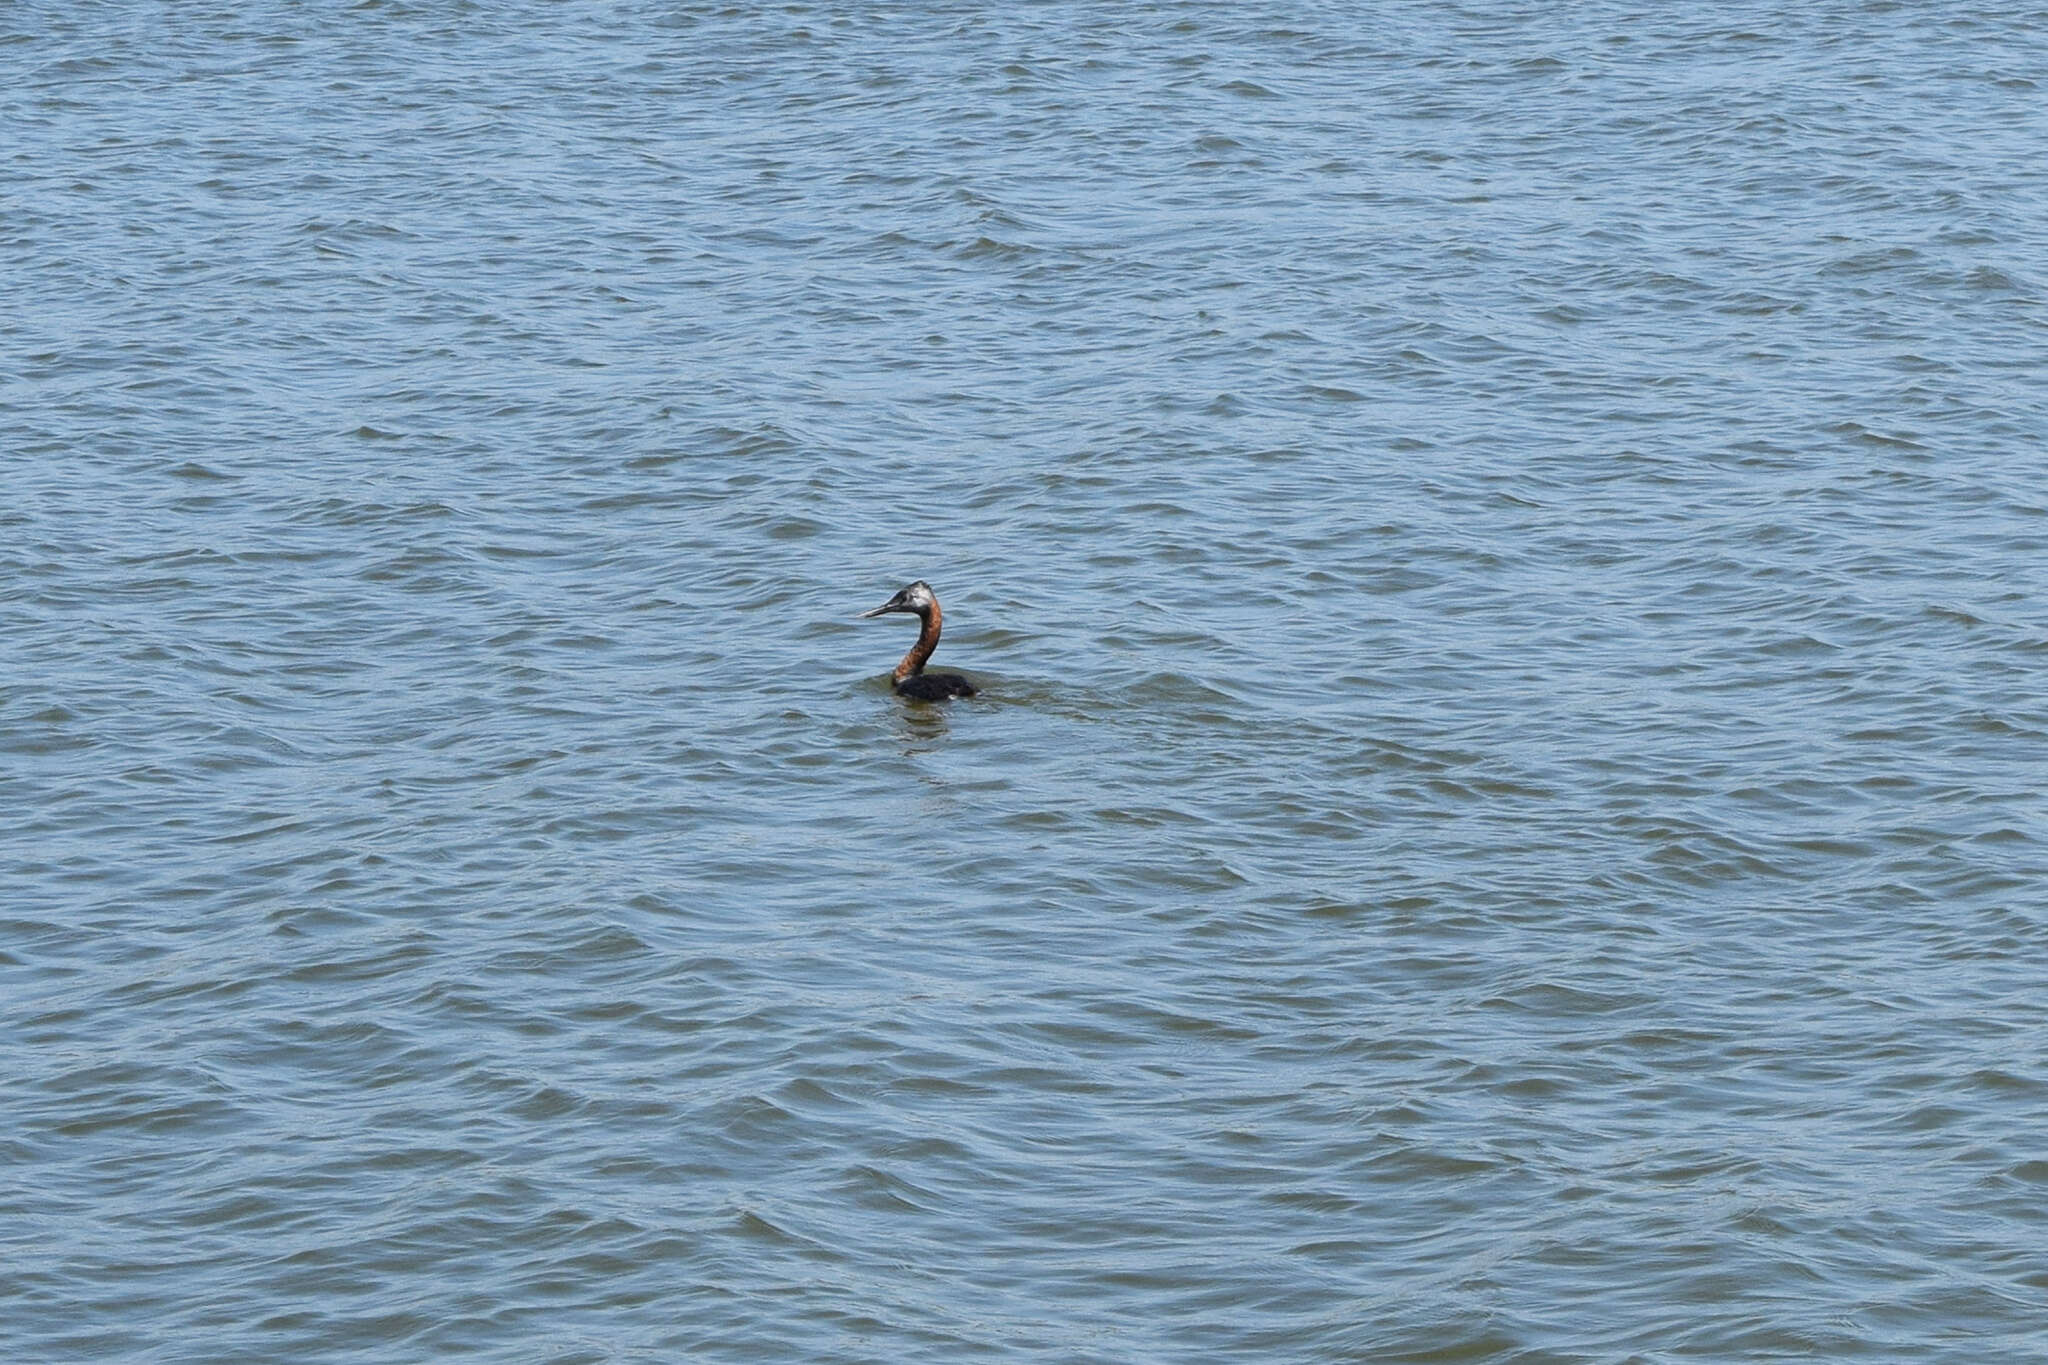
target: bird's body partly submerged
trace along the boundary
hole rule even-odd
[[[954,697],[972,697],[978,690],[963,675],[952,673],[915,674],[895,681],[892,688],[899,695],[916,700],[932,701],[945,700]]]
[[[859,614],[865,619],[892,613],[914,614],[920,618],[921,629],[916,642],[891,674],[893,688],[900,695],[913,699],[930,701],[975,696],[978,689],[963,676],[953,673],[924,673],[924,666],[939,643],[942,616],[938,601],[928,584],[920,580],[902,589],[880,607]]]

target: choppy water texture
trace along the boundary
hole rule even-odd
[[[1286,6],[1228,5],[484,6],[11,6],[0,17],[0,641],[0,1095],[0,1353],[10,1360],[1622,1361],[1799,1358],[1978,1361],[2048,1356],[2047,706],[2048,11],[1865,4]],[[937,661],[984,684],[972,703],[906,705],[881,681],[911,626],[850,618],[918,576],[940,589],[950,629]]]

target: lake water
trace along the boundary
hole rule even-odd
[[[0,1354],[15,1361],[1314,1361],[2021,1360],[2048,1352],[2048,10],[1961,4],[1302,4],[465,5],[10,5],[0,30]],[[885,683],[914,623],[852,618],[922,577],[947,607],[941,665],[981,683],[972,702],[906,704]]]

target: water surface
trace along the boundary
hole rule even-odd
[[[2048,346],[2048,12],[1865,4],[1295,6],[1279,19],[1232,6],[479,6],[374,2],[354,7],[14,7],[0,17],[0,977],[0,1343],[14,1360],[1615,1361],[1788,1358],[1986,1361],[2048,1355],[2048,915],[2044,915]],[[906,706],[885,688],[909,623],[851,619],[918,577],[946,602],[941,664],[985,688],[972,703]]]

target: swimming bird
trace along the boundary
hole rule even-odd
[[[921,629],[916,642],[895,669],[892,676],[893,689],[900,695],[917,700],[942,700],[957,696],[970,697],[978,691],[964,676],[952,673],[923,673],[924,665],[936,648],[940,638],[942,614],[938,601],[928,584],[920,580],[902,589],[881,606],[859,614],[862,619],[893,613],[915,614],[921,619]]]

